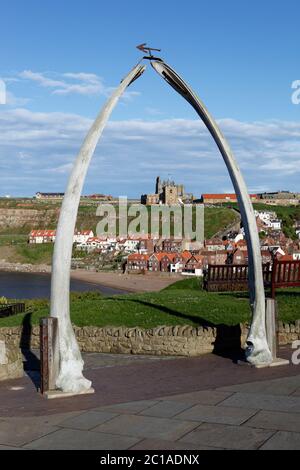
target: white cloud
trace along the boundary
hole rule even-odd
[[[197,197],[203,192],[228,191],[231,186],[227,171],[218,150],[204,125],[198,120],[171,119],[151,121],[138,120],[109,122],[92,162],[86,185],[85,191],[114,193],[115,195],[126,194],[130,197],[154,190],[154,178],[160,174],[163,178],[171,174],[174,179],[185,184],[187,191],[192,191]],[[1,193],[20,194],[33,194],[39,190],[64,190],[74,159],[93,120],[75,114],[57,113],[39,113],[21,109],[0,109],[0,153]],[[299,191],[300,155],[300,123],[284,121],[250,122],[246,123],[230,119],[221,119],[219,123],[233,150],[251,192],[267,190],[288,189]]]
[[[110,95],[115,88],[105,86],[102,78],[95,74],[82,72],[74,73],[69,72],[61,74],[57,73],[42,72],[34,72],[30,70],[25,70],[18,74],[21,79],[29,80],[36,83],[42,87],[52,89],[51,93],[55,95],[64,95],[77,94],[87,96],[100,96],[98,95],[106,96]],[[129,100],[141,93],[133,91],[133,92],[128,91],[124,93],[123,100]]]
[[[61,74],[39,73],[29,70],[25,70],[18,75],[23,79],[30,80],[45,88],[52,88],[52,94],[63,95],[71,94],[90,95],[98,95],[105,94],[105,88],[102,79],[95,74],[81,73],[67,73]]]
[[[6,104],[7,106],[16,107],[23,106],[29,103],[30,101],[30,99],[28,98],[24,98],[15,96],[12,92],[8,91],[6,93]]]

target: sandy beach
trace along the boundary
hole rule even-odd
[[[71,278],[106,286],[121,289],[130,292],[145,292],[158,291],[183,278],[177,275],[167,276],[156,274],[147,274],[143,275],[133,274],[125,274],[114,272],[93,272],[82,270],[75,270],[71,271]]]
[[[117,272],[96,272],[77,269],[79,270],[71,270],[71,278],[78,280],[104,286],[123,290],[129,292],[143,292],[158,291],[183,278],[178,275],[164,275],[155,273],[148,273],[144,275],[140,274],[125,274]],[[13,263],[8,263],[1,259],[0,266],[0,271],[43,274],[47,273],[51,273],[51,266],[45,265],[36,265]]]

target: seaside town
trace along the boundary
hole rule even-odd
[[[73,268],[99,269],[109,265],[113,265],[124,273],[159,273],[180,274],[184,276],[202,276],[209,265],[248,265],[248,255],[244,229],[241,223],[237,223],[234,230],[230,227],[222,233],[222,237],[215,237],[198,242],[188,239],[180,239],[172,237],[164,239],[146,234],[134,237],[98,236],[89,228],[83,231],[75,231],[73,239],[74,248],[72,264]],[[270,206],[270,210],[255,210],[256,223],[260,237],[262,263],[271,267],[275,259],[286,261],[300,260],[300,220],[296,220],[293,225],[294,237],[289,239],[284,233],[282,220],[278,218],[271,206],[300,206],[300,193],[292,193],[288,191],[281,191],[272,193],[250,194],[252,204],[259,203]],[[169,180],[163,181],[157,176],[155,190],[155,194],[141,195],[141,202],[147,206],[158,205],[167,205],[202,204],[206,207],[217,207],[223,204],[237,204],[237,198],[235,194],[203,194],[197,202],[191,194],[187,194],[183,185]],[[54,243],[56,235],[55,230],[36,230],[30,231],[28,244],[37,244]],[[35,197],[39,200],[62,200],[63,194],[37,193]],[[98,201],[113,201],[112,196],[98,195],[91,195],[83,199]]]

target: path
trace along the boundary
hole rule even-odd
[[[86,354],[86,376],[92,379],[96,391],[94,395],[48,401],[39,395],[28,377],[0,384],[0,449],[13,448],[36,449],[96,449],[101,450],[126,449],[165,450],[180,449],[300,449],[300,375],[299,366],[288,366],[264,369],[237,366],[231,359],[213,355],[208,355],[196,358],[167,358],[97,354]],[[280,356],[290,357],[291,349],[281,349]]]

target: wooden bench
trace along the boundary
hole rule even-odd
[[[7,304],[0,304],[0,318],[7,317],[13,315],[15,315],[21,313],[25,313],[25,303],[9,303]]]
[[[274,300],[276,288],[291,287],[300,287],[300,261],[282,261],[275,259],[272,269],[271,286],[271,296]]]
[[[248,265],[244,264],[245,265],[209,265],[204,274],[204,289],[210,292],[243,291],[248,290]],[[276,288],[293,287],[300,287],[300,261],[282,261],[275,259],[271,270],[269,263],[263,265],[263,275],[265,288],[271,288],[271,297],[275,299],[275,294]]]
[[[208,265],[207,269],[204,273],[204,289],[210,292],[243,291],[248,290],[248,267],[247,263],[242,265]],[[271,275],[270,264],[268,263],[263,265],[264,282],[266,286],[271,284]]]

